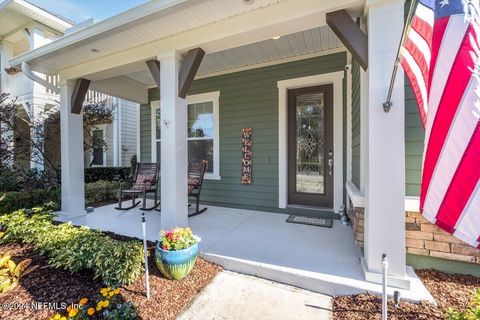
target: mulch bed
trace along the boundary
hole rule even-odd
[[[427,319],[444,319],[444,312],[446,308],[451,307],[461,310],[465,309],[471,297],[471,291],[480,288],[480,278],[468,275],[452,274],[447,274],[434,270],[416,270],[416,272],[437,302],[437,307],[425,302],[417,304],[401,301],[399,307],[395,307],[392,299],[389,299],[388,306],[389,319],[404,319],[408,320]],[[361,295],[335,297],[333,301],[333,309],[334,319],[338,320],[343,319],[347,320],[368,319],[381,319],[381,306],[382,302],[381,297],[369,294],[359,294]]]
[[[67,271],[50,267],[46,258],[36,253],[30,245],[12,243],[0,245],[0,251],[12,251],[15,263],[27,258],[32,259],[32,265],[39,265],[38,269],[22,278],[19,286],[10,292],[0,295],[0,319],[30,320],[39,319],[49,319],[57,312],[51,309],[35,310],[29,307],[19,308],[20,306],[34,302],[67,303],[65,304],[76,303],[84,297],[91,299],[97,296],[102,286],[100,279],[93,279],[93,273],[87,270],[73,274]],[[133,302],[141,319],[174,319],[187,307],[192,303],[196,295],[220,272],[221,268],[200,258],[197,259],[194,269],[186,278],[180,281],[173,281],[165,279],[158,270],[154,262],[154,243],[150,241],[148,245],[150,253],[149,264],[151,296],[150,302],[146,300],[145,281],[145,275],[141,276],[132,284],[122,289],[120,296],[123,301]],[[121,240],[129,240],[133,238],[109,234],[113,238]]]

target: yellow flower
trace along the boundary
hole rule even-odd
[[[107,291],[110,291],[112,289],[109,287],[107,287]]]
[[[61,320],[67,320],[65,316],[64,316],[59,319]]]
[[[95,313],[95,309],[91,307],[87,310],[87,314],[90,316],[91,316]]]
[[[73,306],[69,305],[66,310],[68,311],[66,312],[70,312],[72,308],[72,307]]]
[[[119,294],[120,293],[120,289],[118,288],[114,290],[115,295],[116,294]]]
[[[109,302],[107,299],[105,302],[104,300],[103,307],[105,307],[105,308],[109,306]]]
[[[73,309],[69,311],[68,316],[72,318],[73,317],[75,317],[78,313],[78,309]]]
[[[100,291],[100,292],[104,297],[107,296],[109,290],[107,289],[109,288],[102,288]]]
[[[61,318],[61,316],[58,312],[54,317],[55,320],[57,320]]]
[[[102,309],[103,305],[103,301],[99,301],[97,304],[96,310],[99,311]]]
[[[88,299],[86,298],[82,298],[79,302],[80,305],[86,305],[88,303]]]
[[[109,293],[109,297],[112,297],[114,295],[114,291],[110,291]]]

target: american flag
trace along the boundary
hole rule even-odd
[[[457,0],[419,0],[406,35],[401,51],[401,63],[410,82],[419,107],[420,114],[425,130],[424,156],[420,198],[420,210],[426,219],[471,245],[480,248],[480,87],[479,67],[480,47],[479,1]]]

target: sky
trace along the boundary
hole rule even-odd
[[[30,2],[38,6],[78,23],[90,18],[94,18],[95,23],[127,10],[148,1],[149,0],[27,0]]]

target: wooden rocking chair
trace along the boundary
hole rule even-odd
[[[121,210],[129,210],[137,206],[141,201],[136,202],[136,198],[142,196],[143,203],[140,210],[152,210],[159,206],[160,202],[158,199],[158,181],[160,169],[160,163],[138,163],[136,169],[135,180],[132,188],[124,190],[121,182],[121,185],[120,183],[118,207],[114,209]],[[154,193],[154,206],[146,208],[147,193]],[[122,207],[122,201],[124,196],[131,196],[132,200],[132,205],[126,208]]]
[[[206,211],[207,207],[200,210],[199,205],[200,207],[200,196],[204,178],[205,172],[209,161],[204,161],[201,163],[193,163],[189,164],[188,175],[188,197],[195,197],[195,211],[187,216],[191,217],[200,214]]]

